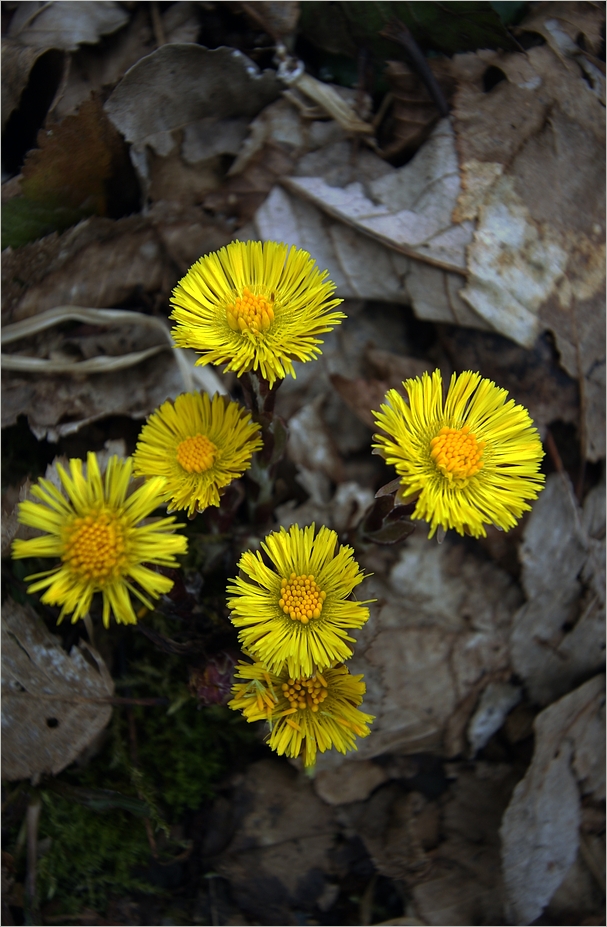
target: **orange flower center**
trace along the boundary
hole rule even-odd
[[[287,683],[282,684],[283,696],[290,702],[291,708],[303,710],[307,708],[314,712],[318,711],[321,703],[324,701],[328,694],[328,688],[325,679],[318,673],[314,676],[307,679],[303,678],[295,679],[290,678]]]
[[[177,450],[177,462],[189,473],[201,473],[209,469],[214,463],[217,451],[217,447],[205,436],[201,434],[187,438],[178,445]]]
[[[103,583],[117,578],[123,573],[126,562],[126,549],[124,528],[119,519],[114,513],[98,512],[74,519],[67,532],[65,542],[65,548],[62,559],[65,564],[84,579]]]
[[[298,620],[306,625],[310,619],[320,617],[326,595],[316,583],[312,574],[298,576],[291,572],[290,579],[281,579],[281,597],[278,603],[285,615],[289,615],[292,620]]]
[[[274,320],[274,312],[272,303],[262,295],[255,295],[245,286],[241,297],[235,299],[234,303],[226,308],[227,321],[231,329],[236,332],[256,334],[257,335],[268,330]]]
[[[478,473],[483,467],[482,459],[485,442],[479,442],[474,435],[470,433],[469,426],[465,425],[460,430],[444,426],[431,441],[431,455],[438,469],[449,481],[458,480],[466,480]]]

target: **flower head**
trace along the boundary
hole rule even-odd
[[[220,490],[249,469],[252,454],[261,447],[260,426],[252,421],[250,414],[237,403],[216,394],[211,401],[207,393],[183,393],[173,402],[169,399],[152,414],[142,429],[133,457],[135,474],[149,477],[157,474],[167,478],[163,499],[170,500],[169,511],[187,509],[190,516],[208,507],[220,505]]]
[[[405,381],[403,385],[408,395],[409,403],[394,389],[389,391],[375,422],[387,435],[375,434],[375,448],[401,476],[400,498],[418,498],[413,517],[430,522],[430,538],[439,527],[478,537],[486,536],[485,523],[508,531],[530,506],[526,500],[535,499],[543,487],[544,477],[538,470],[544,455],[538,433],[526,409],[507,398],[508,392],[474,372],[454,373],[444,401],[441,372]]]
[[[321,272],[306,251],[273,242],[235,242],[216,252],[200,258],[175,288],[171,300],[173,308],[171,318],[178,322],[172,333],[177,346],[192,348],[203,353],[197,364],[225,364],[239,375],[250,370],[258,371],[271,384],[289,374],[295,376],[292,360],[307,361],[320,355],[318,335],[329,331],[345,317],[344,313],[332,311],[341,303],[341,299],[331,299],[336,287],[327,278],[327,271]]]
[[[351,592],[365,578],[353,558],[352,548],[338,545],[337,533],[323,526],[315,537],[315,525],[302,529],[294,525],[287,531],[283,528],[267,536],[261,546],[273,566],[266,565],[260,552],[245,551],[239,562],[241,575],[228,584],[228,606],[232,610],[231,621],[240,630],[239,639],[244,649],[260,660],[273,672],[287,671],[291,677],[310,676],[350,657],[352,652],[348,642],[355,642],[346,629],[362,627],[369,615],[366,603],[350,600]]]
[[[309,767],[315,764],[317,750],[324,752],[332,747],[343,753],[356,749],[355,737],[366,737],[370,733],[368,725],[374,720],[373,716],[364,713],[356,707],[361,704],[366,688],[361,675],[352,676],[343,665],[317,673],[309,678],[291,677],[286,670],[277,675],[269,672],[262,663],[251,664],[240,662],[235,676],[243,681],[235,684],[232,690],[234,698],[228,703],[233,710],[240,710],[249,722],[265,720],[270,724],[269,746],[280,755],[284,754],[293,758],[303,754],[304,766]]]
[[[27,578],[34,581],[27,592],[46,590],[41,599],[45,604],[62,606],[59,622],[70,613],[73,624],[89,612],[94,593],[101,592],[103,599],[103,624],[108,628],[111,612],[119,623],[129,624],[137,621],[129,593],[134,594],[148,609],[153,607],[148,599],[169,592],[174,582],[143,564],[178,567],[175,556],[187,552],[186,537],[174,534],[174,518],[170,517],[142,523],[162,502],[165,479],[157,477],[136,488],[131,484],[132,461],[111,457],[102,479],[95,453],[88,453],[85,476],[81,459],[70,459],[68,474],[59,463],[57,469],[64,493],[48,479],[40,479],[30,492],[40,503],[29,500],[20,503],[18,519],[21,523],[47,532],[42,537],[13,541],[13,557],[17,559],[32,557],[58,557],[62,563],[51,569]]]

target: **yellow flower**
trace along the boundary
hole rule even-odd
[[[240,630],[239,639],[244,649],[260,660],[273,672],[281,672],[284,668],[292,677],[307,676],[350,658],[352,651],[347,642],[355,642],[345,629],[360,628],[367,621],[369,613],[365,602],[353,601],[349,598],[353,590],[365,577],[352,557],[352,548],[338,545],[337,533],[322,526],[315,538],[315,525],[302,529],[293,524],[288,532],[283,528],[267,536],[261,546],[275,569],[267,566],[260,552],[245,551],[239,562],[241,575],[228,584],[228,606],[232,610],[231,621]]]
[[[290,677],[286,670],[278,675],[270,673],[262,663],[251,664],[240,662],[235,676],[245,681],[235,684],[232,690],[234,698],[228,703],[230,708],[241,711],[248,722],[265,720],[270,724],[269,745],[277,754],[295,758],[302,754],[305,767],[314,766],[317,750],[324,752],[332,747],[343,753],[356,749],[355,737],[367,737],[370,732],[368,726],[375,718],[358,710],[366,690],[362,675],[352,676],[343,665],[317,673],[309,678]]]
[[[477,537],[486,536],[485,523],[508,531],[530,507],[526,500],[535,499],[543,487],[544,477],[538,470],[544,455],[538,433],[526,409],[507,398],[508,392],[471,371],[453,376],[444,402],[441,372],[437,371],[405,381],[403,385],[408,395],[409,403],[394,389],[389,391],[375,422],[387,435],[375,435],[375,448],[396,470],[401,478],[400,499],[418,499],[413,518],[430,522],[430,538],[441,527]]]
[[[321,354],[319,334],[328,332],[347,316],[334,310],[343,300],[331,298],[336,286],[327,279],[327,271],[321,272],[306,251],[273,242],[234,242],[218,251],[200,258],[174,289],[171,301],[174,308],[170,317],[178,322],[172,333],[176,345],[203,352],[198,364],[227,364],[226,369],[240,374],[257,369],[271,385],[288,374],[295,376],[292,360],[308,361]]]
[[[149,599],[171,591],[174,582],[143,564],[178,567],[175,556],[187,552],[186,537],[174,534],[174,517],[140,523],[161,504],[165,479],[158,476],[135,489],[131,483],[132,461],[111,457],[102,479],[95,453],[88,453],[85,476],[81,459],[69,460],[69,475],[59,463],[57,469],[64,493],[48,479],[40,479],[30,492],[41,504],[28,500],[20,503],[18,519],[21,523],[47,532],[39,538],[13,541],[13,557],[17,559],[32,557],[59,557],[62,563],[51,569],[26,578],[35,581],[27,590],[31,593],[46,589],[41,601],[47,604],[63,606],[58,621],[71,614],[73,623],[88,614],[94,593],[101,592],[103,597],[103,624],[108,628],[111,612],[118,623],[133,624],[137,621],[129,595],[134,594],[148,609],[153,607]]]
[[[142,429],[133,457],[135,474],[147,477],[158,475],[167,477],[163,499],[170,500],[169,511],[187,509],[189,516],[210,506],[219,506],[221,489],[240,476],[249,468],[252,454],[261,447],[260,426],[252,421],[250,414],[237,403],[216,394],[211,401],[207,393],[183,393],[173,402],[169,399],[152,414]]]

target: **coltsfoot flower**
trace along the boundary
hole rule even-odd
[[[526,409],[507,398],[508,392],[476,373],[468,371],[459,375],[453,374],[445,401],[440,370],[406,381],[402,384],[408,395],[409,403],[394,389],[389,391],[375,422],[386,434],[376,434],[374,448],[389,464],[394,465],[401,479],[400,497],[404,500],[418,498],[412,518],[426,520],[430,525],[430,538],[440,528],[478,537],[486,536],[485,524],[492,524],[505,531],[509,530],[530,506],[527,501],[537,498],[545,479],[539,468],[544,454],[538,433]]]
[[[326,271],[321,272],[307,251],[274,242],[235,242],[216,252],[200,258],[176,286],[171,297],[173,308],[171,316],[177,323],[172,333],[176,346],[191,348],[202,353],[197,364],[226,364],[226,369],[241,374],[251,370],[260,372],[270,385],[289,374],[295,376],[293,361],[310,361],[321,353],[319,335],[330,331],[346,317],[342,312],[333,311],[343,300],[332,298],[335,288]]]
[[[317,751],[324,752],[334,746],[341,754],[356,749],[355,737],[367,737],[370,731],[368,726],[375,717],[358,710],[366,690],[362,675],[353,676],[343,664],[308,677],[291,677],[286,670],[277,675],[270,673],[262,663],[251,664],[242,662],[237,667],[236,678],[244,681],[235,684],[232,690],[234,698],[228,703],[230,708],[241,711],[248,722],[265,720],[270,724],[269,745],[277,754],[295,758],[302,755],[305,767],[315,766]]]
[[[238,404],[218,394],[211,400],[207,393],[183,393],[173,401],[169,400],[151,415],[141,431],[133,457],[135,474],[147,477],[158,475],[166,477],[164,499],[169,501],[169,511],[187,509],[189,516],[208,507],[220,505],[220,490],[239,477],[250,467],[252,454],[261,447],[260,426],[252,421],[250,413]]]
[[[291,677],[310,676],[349,658],[352,653],[349,643],[355,643],[346,630],[362,627],[370,615],[365,603],[350,599],[353,589],[365,578],[353,557],[352,547],[339,546],[336,532],[322,526],[315,537],[315,525],[303,528],[293,525],[288,531],[283,528],[268,535],[261,546],[273,566],[267,566],[260,552],[245,551],[239,562],[241,576],[229,581],[228,592],[232,623],[239,629],[239,638],[243,649],[265,664],[271,672],[287,671]]]
[[[27,500],[19,504],[18,522],[45,532],[41,537],[13,542],[13,558],[32,558],[59,557],[60,564],[47,571],[27,577],[30,593],[46,590],[41,598],[45,604],[62,606],[58,622],[69,614],[73,623],[88,614],[95,593],[101,592],[103,599],[103,623],[107,629],[112,613],[118,623],[133,624],[137,621],[129,593],[134,594],[148,609],[153,607],[150,599],[170,591],[174,581],[150,569],[148,565],[178,567],[176,556],[187,551],[187,538],[174,533],[176,526],[172,517],[143,522],[162,503],[165,479],[157,476],[135,489],[131,479],[132,459],[110,458],[103,478],[100,473],[96,455],[89,452],[85,475],[81,459],[69,460],[69,473],[58,463],[57,470],[64,492],[47,479],[42,478],[31,488],[31,495],[40,502]]]

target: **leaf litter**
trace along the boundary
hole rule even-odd
[[[37,439],[58,442],[60,453],[97,429],[101,447],[116,416],[142,418],[190,382],[213,393],[225,380],[210,368],[181,367],[163,346],[170,289],[196,259],[238,237],[283,240],[308,249],[336,283],[349,319],[327,338],[317,366],[301,365],[276,398],[291,433],[277,482],[275,524],[327,524],[357,548],[373,604],[351,668],[367,678],[366,710],[376,715],[372,733],[349,758],[323,754],[312,783],[298,767],[252,753],[187,824],[205,874],[186,890],[194,905],[165,916],[187,922],[266,923],[601,923],[604,858],[604,416],[604,219],[599,191],[604,157],[604,66],[600,58],[603,15],[596,4],[538,4],[509,32],[485,4],[471,4],[460,22],[451,3],[440,25],[433,5],[390,4],[424,49],[453,55],[427,59],[453,109],[443,119],[407,55],[378,33],[387,26],[386,4],[338,4],[331,30],[319,4],[235,4],[229,15],[212,4],[73,4],[73,21],[65,22],[67,4],[19,4],[4,39],[3,105],[15,114],[39,56],[59,48],[68,64],[37,145],[3,190],[3,202],[48,209],[26,228],[24,243],[4,251],[2,320],[5,332],[27,325],[20,340],[5,342],[9,357],[66,366],[63,373],[4,370],[4,427],[16,428],[24,415]],[[519,529],[504,535],[491,528],[481,545],[449,536],[440,545],[409,529],[410,510],[374,496],[394,475],[369,450],[376,411],[387,390],[440,365],[444,373],[477,368],[529,408],[548,449],[548,485]],[[29,608],[8,599],[6,662],[23,689],[4,698],[10,731],[6,778],[72,774],[70,764],[108,723],[113,683],[101,657],[81,642],[65,651]],[[199,545],[204,564],[161,610],[187,623],[202,611],[218,633],[222,603],[199,593],[229,553],[220,535]],[[367,34],[377,76],[384,66],[395,101],[381,113],[372,112],[385,91],[363,77],[364,92],[325,80],[330,69],[364,73],[357,43]],[[30,486],[16,481],[3,493],[3,556],[17,528],[12,507]],[[297,27],[320,56],[301,75],[290,83]],[[149,923],[157,914],[129,897],[113,909],[117,922]],[[62,670],[48,683],[27,638],[41,641]],[[77,365],[100,359],[109,371],[132,356],[141,360],[113,373],[76,372]],[[55,210],[68,207],[96,214],[69,218],[62,227]],[[111,309],[128,316],[120,327],[93,313]],[[41,685],[58,690],[45,704],[36,694]],[[157,638],[171,641],[180,631],[169,624]],[[81,922],[102,923],[97,914],[81,910]],[[78,307],[94,314],[87,320],[69,317]],[[36,703],[29,716],[14,699]],[[133,198],[125,208],[125,177]]]

